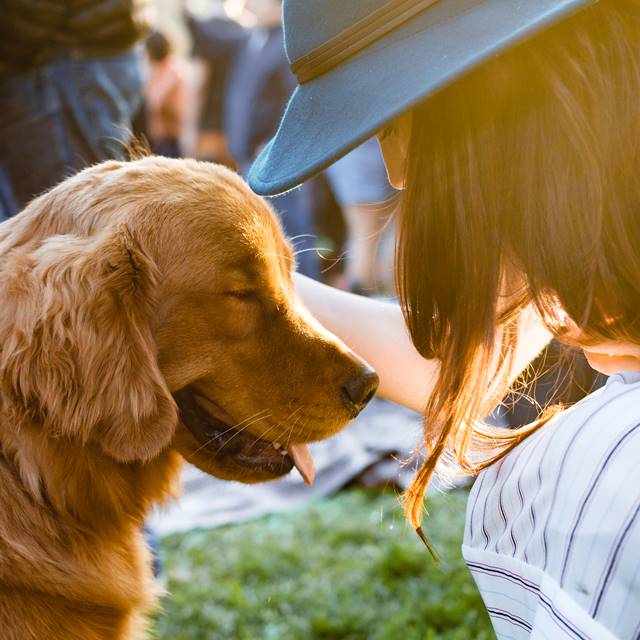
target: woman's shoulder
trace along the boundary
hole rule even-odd
[[[582,519],[590,513],[596,518],[600,511],[615,508],[616,513],[625,511],[619,504],[624,496],[640,494],[640,467],[637,463],[640,452],[640,375],[619,374],[611,377],[603,387],[569,409],[559,414],[500,461],[479,475],[471,492],[468,509],[466,542],[486,548],[506,549],[515,554],[519,545],[505,542],[512,536],[529,539],[529,549],[537,547],[532,557],[540,556],[547,562],[544,540],[540,536],[552,528],[556,535],[574,528],[571,517]],[[595,528],[598,532],[617,527],[617,520],[611,519]],[[633,477],[636,484],[628,484]]]
[[[630,592],[630,584],[640,590],[640,493],[640,374],[619,374],[610,378],[605,386],[570,409],[560,414],[501,461],[479,476],[470,497],[464,544],[469,548],[512,558],[549,576],[595,619],[619,614],[616,603],[623,602]]]
[[[610,473],[625,474],[633,467],[640,451],[640,373],[623,373],[610,377],[605,385],[568,409],[561,412],[499,462],[480,474],[472,491],[472,501],[493,500],[497,495],[514,490],[518,494],[551,497],[558,500],[565,494],[569,496],[576,494],[579,486],[605,480]]]
[[[531,436],[499,463],[486,471],[486,475],[499,483],[522,476],[539,476],[537,469],[542,467],[543,479],[552,484],[558,482],[575,468],[584,473],[614,446],[616,451],[630,447],[635,448],[639,446],[640,428],[640,372],[625,372],[610,377],[604,386],[569,408],[560,412],[538,431]]]
[[[568,417],[574,412],[587,415],[591,412],[608,411],[618,412],[622,410],[627,414],[640,416],[640,405],[637,400],[640,395],[640,372],[629,371],[615,374],[609,377],[603,387],[588,395],[582,400],[574,405],[567,411],[560,415],[561,420],[564,416]]]

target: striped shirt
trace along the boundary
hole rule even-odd
[[[496,464],[480,474],[469,497],[463,554],[481,593],[499,640],[564,640],[606,640],[616,638],[640,640],[640,372],[626,372],[610,377],[606,385],[552,420]]]

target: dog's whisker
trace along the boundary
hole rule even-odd
[[[224,431],[213,436],[208,440],[204,443],[189,456],[188,461],[194,455],[204,448],[211,444],[213,441],[232,430],[235,430],[235,427],[230,427]],[[240,429],[238,429],[236,434],[235,434],[215,452],[218,453],[235,437],[239,434],[243,432],[245,429],[261,419],[266,419],[270,417],[270,415],[264,415],[258,419],[251,422],[247,424]],[[254,414],[254,418],[257,414]]]
[[[293,242],[299,239],[304,238],[317,238],[317,234],[298,234],[298,235],[291,237],[289,237],[290,242]]]
[[[304,407],[300,406],[295,409],[285,418],[281,421],[276,422],[258,437],[255,438],[254,445],[261,440],[263,440],[276,428],[281,424],[286,424]],[[287,455],[291,434],[293,429],[297,423],[299,418],[296,418],[296,420],[290,428],[289,435],[285,444],[284,445],[277,441],[272,443],[274,448],[283,456]]]
[[[242,426],[245,422],[252,420],[261,414],[268,413],[268,409],[264,409],[259,411],[238,423],[217,434],[208,440],[190,454],[186,461],[188,461],[195,455],[210,444],[217,438],[220,437],[233,430],[235,430]],[[239,431],[240,433],[244,428]]]
[[[251,426],[261,421],[266,420],[272,417],[274,413],[267,409],[263,409],[235,424],[230,426],[224,431],[217,433],[202,444],[188,456],[187,461],[203,449],[207,447],[214,441],[232,430],[236,432],[214,452],[218,455],[231,441]],[[283,456],[287,453],[293,432],[299,421],[302,416],[296,415],[303,409],[302,405],[295,408],[282,422],[285,424],[291,421],[295,416],[295,420],[290,424],[286,441],[284,446],[279,443],[274,443],[274,449],[278,450]],[[269,435],[281,422],[277,422],[273,424],[264,432],[260,436],[256,436],[254,444]]]
[[[324,248],[319,246],[314,246],[316,247],[310,247],[304,248],[294,251],[293,255],[296,257],[301,254],[314,251],[318,253],[319,254],[324,250],[326,250]]]
[[[262,420],[270,418],[274,414],[270,413],[269,414],[253,420],[245,425],[240,429],[225,442],[215,453],[217,454],[221,452],[225,446],[226,446],[235,438],[249,427],[258,422]]]
[[[292,424],[291,424],[287,438],[287,443],[286,441],[285,449],[288,449],[290,444],[291,437],[293,433],[293,431],[297,424],[301,416],[298,416]],[[298,410],[302,408],[303,407],[299,407]],[[289,417],[292,418],[293,414]]]
[[[230,438],[228,442],[234,437],[243,431],[256,422],[260,421],[260,420],[269,418],[271,414],[269,413],[260,412],[234,426],[230,426],[229,428],[222,432],[217,434],[207,442],[209,443],[215,439],[232,431],[236,431],[236,434]],[[264,415],[259,415],[262,413]]]
[[[223,435],[232,430],[237,429],[241,427],[247,422],[251,421],[261,415],[269,412],[268,408],[263,410],[259,411],[245,419],[240,422],[233,425],[229,426],[229,428],[218,435]]]
[[[326,249],[320,246],[316,246],[314,247],[309,247],[301,249],[295,250],[292,255],[295,257],[303,253],[311,251],[316,251],[320,256],[322,251]],[[289,256],[282,254],[274,252],[265,252],[264,256],[265,255],[275,257],[285,258],[289,258]]]
[[[290,427],[285,448],[288,448],[293,429],[299,420],[300,416],[298,416]],[[284,422],[287,423],[302,409],[302,406],[299,406],[291,412]]]
[[[284,420],[276,422],[263,433],[258,437],[256,437],[255,442],[263,440],[276,428],[281,424],[286,424],[303,408],[299,406],[290,413]],[[272,443],[275,449],[280,451],[285,455],[288,447],[288,440],[287,444],[283,446],[280,442],[274,442]]]
[[[259,436],[256,436],[253,443],[249,448],[250,449],[258,442],[265,439],[272,432],[276,429],[279,423],[275,422],[263,433]],[[274,442],[273,445],[277,450],[281,446],[279,442]],[[278,447],[275,446],[277,443]]]
[[[294,253],[294,258],[304,253],[311,252],[315,252],[320,259],[329,261],[330,257],[324,253],[331,253],[327,249],[320,247],[310,247],[312,248],[307,248],[299,250]]]

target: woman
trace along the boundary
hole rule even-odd
[[[426,459],[405,498],[409,521],[419,527],[424,492],[438,464],[480,475],[470,498],[463,550],[500,638],[639,638],[640,612],[629,604],[640,599],[640,474],[637,463],[640,452],[640,181],[637,176],[640,144],[640,2],[636,0],[529,0],[525,3],[499,0],[366,0],[359,15],[347,15],[337,0],[313,3],[291,0],[284,6],[288,53],[301,84],[291,99],[278,133],[255,163],[250,179],[255,190],[268,195],[295,185],[377,130],[391,182],[403,191],[397,256],[398,288],[408,336],[397,308],[356,298],[298,278],[299,291],[316,316],[379,370],[383,395],[424,411]],[[553,336],[583,349],[592,367],[612,376],[605,387],[570,409],[516,431],[493,430],[479,422],[546,339],[536,327],[536,315]]]

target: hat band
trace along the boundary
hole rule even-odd
[[[291,69],[300,84],[309,82],[333,69],[401,26],[435,4],[439,0],[391,0],[378,9],[330,39],[320,46],[291,63]]]

